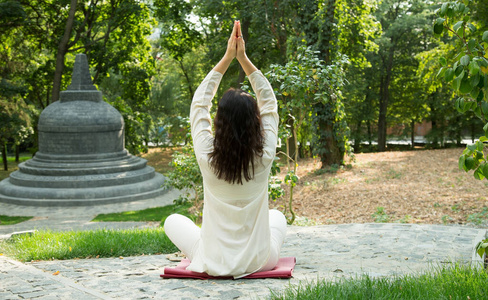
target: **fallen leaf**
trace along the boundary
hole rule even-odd
[[[119,259],[123,259],[125,257],[120,256]]]
[[[61,272],[59,271],[57,271],[52,274],[53,275],[57,275]]]

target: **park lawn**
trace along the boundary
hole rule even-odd
[[[72,231],[64,232],[42,231],[35,232],[31,235],[20,235],[14,236],[7,240],[0,240],[0,252],[6,255],[22,261],[50,260],[55,259],[60,260],[82,258],[117,257],[158,254],[165,253],[171,253],[179,251],[168,238],[161,227],[156,228],[115,230],[102,229],[89,231]]]
[[[161,226],[169,215],[176,213],[184,215],[194,220],[197,219],[187,211],[191,207],[191,203],[184,203],[186,204],[178,205],[175,204],[162,207],[151,208],[138,211],[130,211],[118,213],[100,214],[95,217],[91,222],[119,222],[130,221],[153,222],[161,222]]]
[[[0,226],[4,225],[11,225],[23,222],[32,218],[34,217],[28,216],[10,216],[0,215]]]
[[[481,268],[477,268],[464,265],[456,265],[452,267],[441,267],[422,274],[412,275],[406,275],[395,277],[372,278],[366,275],[356,278],[347,278],[336,281],[322,279],[297,285],[291,285],[281,292],[272,292],[270,299],[308,299],[312,300],[331,299],[348,299],[375,300],[382,299],[386,300],[395,299],[485,299],[488,294],[488,273]]]

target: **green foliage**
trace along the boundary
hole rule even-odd
[[[280,119],[284,128],[288,128],[287,138],[293,136],[291,128],[300,131],[303,124],[312,124],[307,129],[313,128],[313,134],[312,147],[315,154],[322,156],[334,150],[333,146],[337,144],[338,151],[335,163],[342,164],[345,151],[350,149],[348,142],[348,129],[345,119],[344,107],[341,100],[340,90],[344,80],[343,66],[347,63],[347,59],[343,56],[333,64],[326,65],[324,61],[320,60],[317,56],[318,52],[314,51],[309,47],[300,46],[286,65],[272,65],[270,70],[266,75],[270,81],[275,86],[279,107]],[[332,131],[327,132],[327,128]],[[324,138],[327,134],[331,135]]]
[[[467,172],[473,169],[475,178],[480,180],[488,177],[488,166],[483,150],[488,139],[488,55],[486,51],[488,46],[488,30],[482,33],[478,31],[477,25],[471,21],[471,5],[477,2],[472,0],[459,0],[445,3],[437,10],[438,17],[435,21],[433,27],[434,33],[439,36],[445,34],[455,37],[457,42],[455,50],[456,54],[450,62],[444,57],[438,58],[441,66],[436,76],[451,84],[451,86],[461,97],[456,100],[455,107],[460,113],[466,113],[469,109],[486,124],[483,128],[484,133],[474,145],[468,145],[459,159],[459,168]]]
[[[477,254],[478,254],[482,259],[484,254],[485,256],[488,252],[488,239],[484,239],[477,244],[475,248]]]
[[[175,204],[180,204],[188,202],[192,203],[196,208],[200,208],[200,203],[203,199],[203,178],[195,155],[192,147],[188,145],[182,148],[181,151],[175,151],[173,155],[173,160],[169,163],[173,168],[167,175],[168,179],[167,183],[169,187],[175,188],[183,191],[184,192],[175,202]]]
[[[17,101],[9,99],[5,99],[1,93],[0,96],[0,107],[3,107],[0,111],[0,144],[3,145],[10,139],[21,142],[21,141],[25,140],[32,131],[31,122],[31,115],[34,109],[30,106],[28,106],[22,101]]]
[[[291,187],[295,187],[297,185],[299,178],[293,171],[289,171],[285,176],[284,180],[285,184]]]
[[[397,221],[397,222],[402,223],[409,223],[412,218],[412,216],[410,215],[405,215],[405,216]]]
[[[270,172],[270,176],[268,182],[268,187],[269,199],[275,201],[284,196],[285,192],[283,188],[282,187],[282,182],[278,177],[277,175],[280,171],[279,163],[278,162],[278,158],[275,158],[272,165]]]
[[[44,260],[58,259],[62,260],[66,259],[83,258],[133,256],[135,255],[163,253],[171,253],[177,251],[177,249],[165,234],[163,228],[155,228],[153,229],[140,229],[112,230],[102,229],[91,231],[72,231],[64,232],[42,231],[37,232],[31,235],[21,235],[15,236],[5,241],[0,241],[0,249],[7,255],[12,256],[21,261]]]
[[[452,219],[449,215],[443,215],[441,218],[443,224],[445,225],[449,223]]]
[[[488,220],[488,207],[484,207],[482,211],[478,213],[474,213],[469,215],[468,214],[467,221],[476,225],[481,225]]]
[[[337,164],[333,164],[329,166],[326,166],[328,167],[318,169],[313,172],[315,176],[316,175],[320,175],[329,173],[330,174],[334,174],[338,172],[340,168],[341,167]]]
[[[109,99],[114,102],[116,97],[121,97],[134,112],[144,113],[144,108],[150,88],[150,78],[154,72],[153,61],[150,55],[150,45],[147,37],[151,32],[151,26],[155,24],[148,7],[144,2],[131,0],[127,1],[78,1],[71,30],[67,32],[69,38],[65,47],[60,47],[69,17],[69,1],[1,1],[1,14],[9,14],[7,18],[1,17],[0,26],[0,78],[2,82],[9,82],[23,91],[21,101],[10,101],[17,105],[19,112],[22,108],[20,102],[24,102],[41,110],[52,102],[51,96],[59,87],[62,91],[69,83],[75,55],[81,52],[87,54],[95,84],[103,86],[103,82],[113,75],[118,81],[113,90],[101,89],[104,94],[117,94]],[[137,132],[129,129],[127,139],[134,142],[138,139],[131,135]],[[61,75],[60,85],[53,84],[54,74]],[[141,143],[130,147],[136,149],[143,147]],[[62,56],[62,61],[55,61],[58,54]],[[126,114],[131,110],[125,110]]]
[[[133,154],[138,154],[143,152],[147,152],[148,149],[147,144],[144,144],[145,139],[147,139],[148,132],[146,130],[145,126],[149,124],[152,121],[150,116],[146,113],[141,112],[133,110],[131,106],[125,101],[122,98],[118,97],[112,102],[106,101],[118,110],[121,114],[124,119],[125,133],[125,146],[128,151]]]
[[[376,223],[386,223],[390,221],[390,216],[384,211],[384,207],[377,207],[376,212],[375,211],[372,215],[372,217]]]
[[[158,19],[161,20],[161,46],[169,51],[171,56],[178,61],[182,60],[186,53],[191,52],[202,41],[201,34],[187,18],[192,12],[192,4],[183,0],[155,0],[153,4],[155,8],[155,14]]]
[[[342,278],[338,280],[331,280],[319,279],[314,282],[309,282],[290,286],[282,292],[272,292],[270,299],[308,299],[312,300],[333,299],[452,299],[484,299],[488,292],[488,272],[475,266],[456,265],[439,267],[422,274],[407,275],[373,278],[367,275],[355,278]]]
[[[213,0],[196,0],[194,12],[201,18],[200,25],[205,33],[203,43],[207,46],[206,61],[208,69],[212,68],[221,58],[226,48],[228,37],[232,29],[233,20],[241,20],[241,26],[246,46],[246,52],[255,65],[262,70],[266,70],[271,64],[284,64],[287,59],[287,50],[295,48],[288,46],[290,38],[299,35],[301,28],[297,26],[292,26],[296,12],[295,6],[299,3],[294,0],[271,1],[251,0],[246,1],[232,0],[227,1]],[[245,75],[238,64],[232,64],[227,71],[223,81],[224,86],[239,86],[244,79]]]

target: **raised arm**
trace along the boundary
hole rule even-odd
[[[245,42],[242,37],[241,26],[240,28],[240,23],[237,23],[237,36],[238,34],[237,41],[237,50],[236,57],[244,71],[248,77],[257,70],[257,69],[250,60],[247,56],[245,50]]]
[[[191,132],[193,140],[195,152],[197,156],[211,151],[211,143],[209,143],[212,137],[212,122],[210,114],[210,110],[212,105],[211,101],[217,90],[223,75],[226,71],[232,61],[236,57],[237,47],[237,21],[236,21],[231,35],[228,41],[227,49],[223,57],[217,65],[207,75],[195,92],[191,106],[190,113]]]
[[[238,33],[239,21],[235,21],[234,24],[233,30],[231,35],[229,38],[226,51],[223,57],[219,62],[214,68],[213,70],[223,74],[225,73],[233,59],[236,57],[237,47],[237,37]]]

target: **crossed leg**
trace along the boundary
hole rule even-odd
[[[189,218],[179,214],[172,214],[165,219],[164,225],[164,229],[167,236],[188,259],[193,260],[193,255],[194,248],[200,237],[200,228]]]
[[[193,259],[194,249],[200,237],[200,228],[193,223],[189,218],[179,214],[172,214],[165,219],[164,227],[165,233],[169,238],[177,247],[182,252],[191,260]],[[267,271],[273,269],[276,265],[279,259],[282,244],[286,235],[286,228],[287,224],[285,216],[279,210],[269,210],[269,221],[271,238],[270,241],[270,255],[267,263],[258,271]]]

